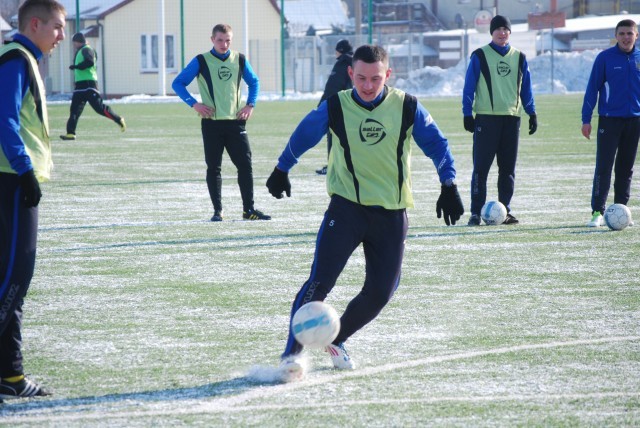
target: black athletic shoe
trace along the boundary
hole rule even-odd
[[[480,216],[477,214],[472,214],[468,222],[468,226],[480,226],[481,220]]]
[[[222,210],[217,210],[213,212],[215,213],[214,214],[211,218],[211,221],[214,222],[219,222],[223,220],[223,214]]]
[[[250,210],[243,212],[243,219],[248,220],[270,220],[271,216],[265,214],[258,210],[254,209],[250,209]]]
[[[21,380],[17,382],[9,382],[5,380],[0,380],[0,399],[5,399],[40,396],[46,396],[51,395],[50,393],[34,382],[25,377]]]
[[[327,166],[323,166],[322,168],[316,170],[316,173],[319,175],[326,175],[327,173]]]
[[[512,225],[519,224],[519,220],[512,215],[511,214],[507,214],[506,218],[502,224],[507,225]]]

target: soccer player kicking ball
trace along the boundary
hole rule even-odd
[[[344,347],[347,339],[375,318],[389,301],[398,286],[408,226],[406,209],[413,206],[410,175],[411,136],[425,154],[433,160],[442,185],[436,208],[438,219],[443,215],[447,225],[455,223],[465,211],[455,183],[456,171],[448,142],[428,112],[415,97],[385,85],[391,74],[386,51],[379,46],[363,45],[355,51],[349,73],[355,89],[341,91],[323,102],[300,122],[287,144],[266,184],[271,194],[278,199],[292,194],[287,172],[297,163],[300,156],[319,142],[329,130],[333,135],[335,143],[328,158],[327,187],[331,200],[318,233],[315,254],[310,276],[298,293],[292,305],[291,316],[303,305],[311,301],[324,301],[353,251],[362,243],[366,262],[366,275],[363,288],[348,305],[341,319],[341,328],[336,340],[326,348],[336,369],[352,369],[356,366]],[[305,370],[301,356],[304,347],[296,341],[290,329],[288,340],[281,360],[281,374],[284,381],[303,379]]]

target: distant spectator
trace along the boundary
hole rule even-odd
[[[340,91],[352,88],[352,82],[347,71],[352,64],[353,49],[348,40],[343,39],[338,41],[335,48],[336,62],[333,67],[325,86],[325,88],[319,104],[326,100],[331,96]],[[329,131],[327,134],[327,153],[330,152],[332,145],[332,135]],[[321,175],[327,175],[327,164],[315,172]]]

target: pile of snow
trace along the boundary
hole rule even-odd
[[[600,50],[590,50],[581,52],[554,52],[553,56],[548,52],[528,60],[534,90],[534,94],[584,92],[588,81],[595,58]],[[454,67],[446,69],[430,66],[417,70],[411,71],[407,79],[397,79],[394,86],[416,96],[461,96],[464,84],[466,69],[464,59]],[[553,60],[553,91],[551,87],[551,66]]]

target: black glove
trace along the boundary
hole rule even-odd
[[[35,207],[38,205],[42,195],[40,187],[37,179],[35,176],[33,169],[32,169],[18,177],[20,187],[22,191],[22,199],[26,207],[29,208]]]
[[[441,185],[441,193],[437,202],[436,209],[437,217],[440,218],[444,212],[444,220],[447,226],[456,224],[456,221],[460,219],[461,215],[464,214],[464,208],[456,184],[449,185],[451,186]]]
[[[69,68],[71,70],[73,70],[77,68],[75,65],[70,65]]]
[[[275,198],[279,199],[283,198],[283,192],[286,192],[287,197],[291,197],[291,185],[288,177],[288,173],[280,170],[276,166],[267,181],[266,185],[269,191]]]
[[[537,116],[536,114],[532,114],[529,118],[529,135],[531,135],[535,133],[537,129]]]
[[[464,116],[463,121],[465,130],[471,133],[474,133],[475,129],[475,120],[473,116]]]

